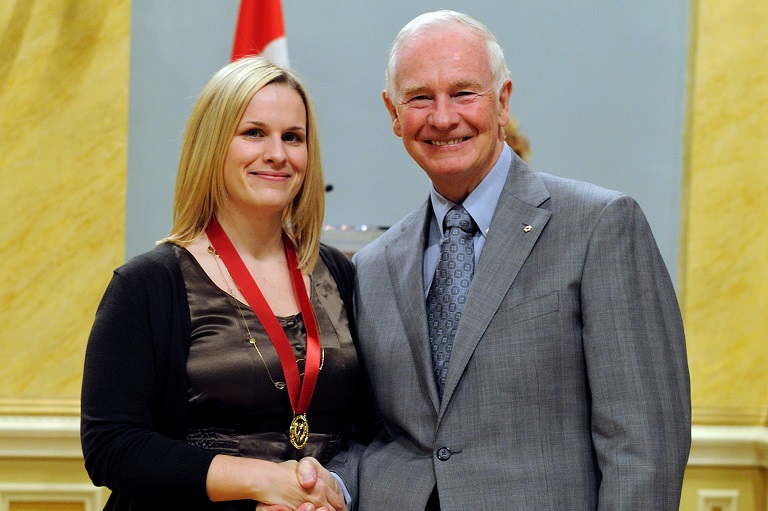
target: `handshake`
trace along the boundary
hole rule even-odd
[[[347,511],[344,494],[341,485],[337,479],[314,458],[307,457],[299,461],[288,461],[276,463],[256,459],[238,458],[218,454],[211,464],[208,474],[208,488],[209,498],[213,501],[242,500],[244,497],[258,502],[256,511]],[[245,496],[243,491],[246,487],[250,487]]]

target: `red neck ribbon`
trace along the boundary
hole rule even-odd
[[[283,232],[283,240],[295,297],[299,303],[307,334],[307,342],[305,362],[305,374],[302,382],[298,368],[298,363],[285,333],[239,254],[218,221],[214,218],[206,229],[206,233],[214,249],[219,255],[237,286],[259,319],[277,352],[282,367],[293,412],[297,415],[307,413],[319,374],[321,352],[318,329],[313,309],[305,287],[302,273],[298,267],[296,253],[293,243],[287,235]]]

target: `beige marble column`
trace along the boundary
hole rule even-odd
[[[681,253],[683,313],[688,340],[695,424],[765,424],[768,399],[768,3],[749,0],[699,0],[693,2],[690,71],[686,171],[684,179],[683,238]]]
[[[0,414],[77,414],[84,349],[93,314],[112,271],[123,260],[124,242],[130,31],[130,2],[126,0],[1,0],[0,9],[0,243]]]
[[[686,170],[683,214],[685,219],[681,256],[683,313],[687,329],[695,424],[716,426],[715,435],[735,436],[753,433],[755,441],[740,450],[723,441],[719,450],[735,454],[732,464],[743,467],[692,466],[686,475],[682,509],[693,509],[697,492],[717,492],[724,488],[739,495],[739,509],[766,510],[765,467],[759,456],[766,446],[760,429],[727,429],[732,426],[765,428],[768,411],[768,203],[768,2],[700,0],[693,3]]]

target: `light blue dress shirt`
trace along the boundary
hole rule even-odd
[[[511,149],[505,144],[498,159],[489,173],[467,197],[462,204],[474,221],[478,228],[474,235],[474,251],[475,265],[477,265],[503,187],[506,181],[512,159]],[[423,269],[424,297],[426,298],[435,273],[440,253],[440,242],[443,236],[443,223],[446,213],[457,204],[443,197],[432,185],[430,195],[430,199],[433,211],[427,243],[424,254]]]

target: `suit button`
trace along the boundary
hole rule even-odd
[[[441,447],[441,448],[437,450],[437,458],[442,461],[447,461],[451,456],[451,450],[446,447]]]

